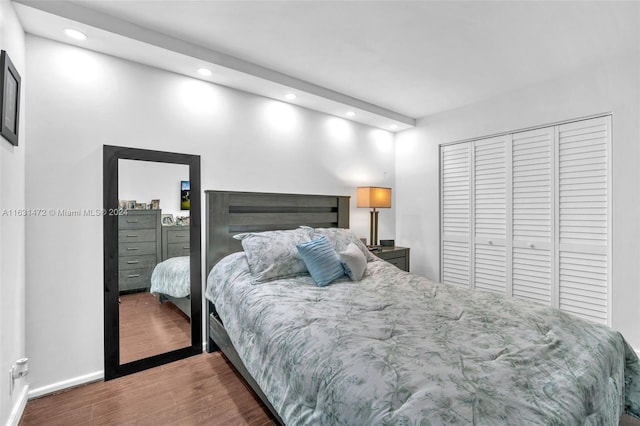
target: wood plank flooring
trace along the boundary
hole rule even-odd
[[[142,292],[133,294],[121,295],[119,308],[120,322],[120,362],[125,363],[181,348],[191,346],[191,334],[190,319],[171,302],[159,303],[158,299],[148,292]]]
[[[634,418],[626,414],[621,417],[619,424],[619,426],[640,426],[640,420]]]
[[[38,425],[56,426],[97,425],[244,425],[260,426],[274,425],[266,408],[246,385],[221,353],[206,354],[206,353],[106,382],[97,382],[28,402],[20,423],[21,426]]]

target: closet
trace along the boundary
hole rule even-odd
[[[606,324],[610,324],[610,268],[611,260],[610,227],[610,173],[611,116],[603,116],[481,139],[442,145],[440,149],[441,221],[441,281],[470,288],[500,293],[555,307],[586,319]]]

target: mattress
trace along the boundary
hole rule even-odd
[[[548,424],[616,424],[623,411],[640,417],[640,364],[636,355],[620,334],[605,326],[581,320],[560,311],[518,299],[437,283],[402,271],[382,260],[369,262],[362,282],[340,279],[326,287],[317,287],[308,275],[253,285],[245,254],[239,252],[222,259],[212,270],[207,281],[206,297],[213,302],[231,340],[246,367],[287,425],[313,425]]]

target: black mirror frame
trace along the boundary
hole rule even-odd
[[[105,212],[103,226],[104,250],[104,353],[105,381],[195,355],[202,353],[202,301],[201,268],[201,201],[200,156],[133,148],[103,145],[103,203]],[[118,215],[114,213],[118,208],[118,159],[124,159],[189,165],[190,195],[190,268],[191,290],[191,346],[160,354],[123,364],[119,363],[120,346],[119,337],[118,276]]]

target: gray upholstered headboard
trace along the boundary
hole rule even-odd
[[[206,275],[223,256],[243,250],[240,242],[232,237],[237,233],[287,229],[293,229],[303,225],[314,227],[349,227],[349,196],[308,195],[246,192],[216,191],[205,191],[206,203]]]

